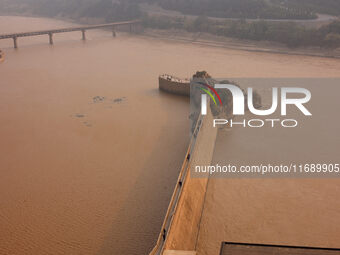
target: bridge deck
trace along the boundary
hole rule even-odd
[[[77,31],[81,31],[86,30],[103,28],[110,27],[114,27],[122,25],[130,25],[135,24],[141,22],[138,20],[132,20],[134,21],[130,21],[111,23],[95,25],[91,25],[74,27],[56,29],[27,32],[17,33],[8,34],[4,34],[0,35],[0,39],[14,38],[21,37],[34,36],[39,35],[50,34],[68,32]]]

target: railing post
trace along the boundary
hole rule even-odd
[[[14,48],[17,49],[18,47],[17,42],[17,38],[15,35],[13,38]]]
[[[49,44],[52,45],[53,45],[53,34],[51,33],[49,33]]]
[[[115,26],[112,26],[112,36],[115,37],[116,37]]]
[[[82,32],[82,40],[85,41],[86,39],[85,29],[83,29]]]
[[[129,28],[129,32],[132,33],[132,23],[130,23]]]

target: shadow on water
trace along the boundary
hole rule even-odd
[[[153,96],[160,96],[162,100],[160,104],[169,119],[168,124],[162,128],[160,137],[157,144],[152,151],[152,155],[141,168],[136,183],[130,191],[124,204],[113,221],[111,230],[98,254],[103,255],[115,254],[126,255],[135,255],[148,254],[155,244],[177,179],[189,139],[189,122],[187,118],[189,111],[189,98],[181,97],[160,92],[158,90],[148,90],[147,93]],[[178,124],[178,121],[188,123],[187,125]],[[172,118],[177,118],[175,122],[170,122]],[[170,136],[174,139],[169,144]]]

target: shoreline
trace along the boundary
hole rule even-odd
[[[162,30],[146,28],[140,36],[162,40],[179,42],[212,47],[252,52],[265,53],[288,55],[306,56],[328,58],[336,59],[340,59],[340,49],[334,50],[326,50],[318,48],[301,48],[291,49],[277,43],[268,41],[259,41],[241,40],[228,37],[216,36],[211,34],[205,33],[196,33],[188,32],[180,30]]]

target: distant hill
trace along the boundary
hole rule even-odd
[[[340,15],[340,0],[66,0],[0,0],[0,13],[10,12],[25,13],[47,16],[66,16],[74,18],[85,17],[92,17],[101,18],[109,21],[126,19],[140,17],[142,14],[139,7],[141,3],[157,4],[165,9],[178,11],[184,14],[189,14],[199,16],[205,16],[225,18],[249,18],[272,19],[312,19],[317,17],[315,13],[323,13],[333,15]]]
[[[0,14],[24,14],[49,17],[65,17],[77,20],[81,18],[95,18],[103,22],[107,22],[132,19],[140,17],[141,15],[137,0],[126,0],[122,1],[110,0],[0,0]]]

